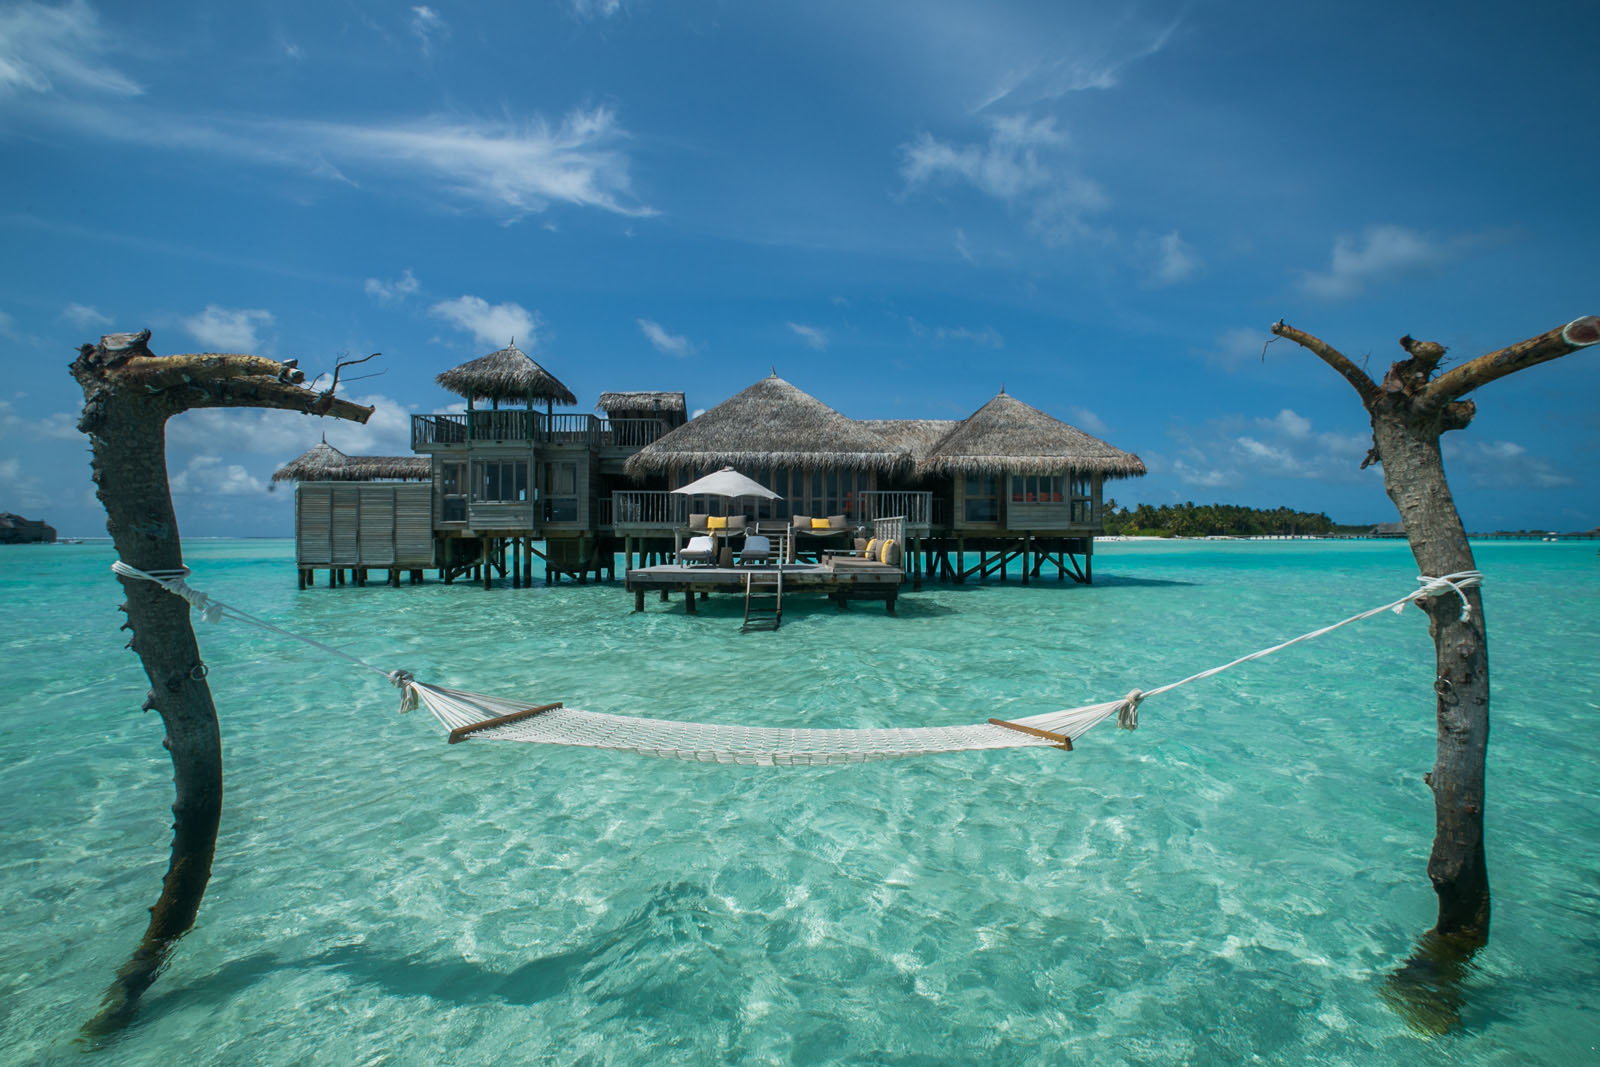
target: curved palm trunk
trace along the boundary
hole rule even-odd
[[[189,408],[238,406],[275,407],[365,421],[371,410],[299,387],[304,377],[291,366],[256,357],[206,354],[156,357],[145,347],[149,334],[107,336],[98,346],[83,346],[71,369],[86,397],[78,428],[90,436],[96,492],[108,512],[107,527],[121,561],[146,572],[181,569],[183,555],[166,472],[164,430],[167,418]],[[185,601],[150,582],[123,579],[130,648],[138,654],[151,687],[144,708],[160,713],[174,770],[173,837],[168,871],[143,937],[107,990],[99,1013],[83,1027],[86,1037],[102,1037],[125,1027],[135,1015],[143,992],[154,982],[179,938],[193,925],[208,882],[220,818],[223,788],[219,723]]]

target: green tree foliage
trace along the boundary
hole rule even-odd
[[[1131,510],[1110,500],[1103,509],[1103,531],[1108,534],[1145,535],[1190,537],[1220,536],[1325,535],[1336,532],[1336,526],[1326,514],[1298,512],[1288,508],[1262,509],[1219,503],[1200,505],[1191,502],[1157,507],[1141,503]]]

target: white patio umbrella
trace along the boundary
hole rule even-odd
[[[697,495],[717,496],[726,498],[753,497],[771,500],[781,499],[778,494],[736,471],[731,467],[725,467],[680,488],[670,490],[673,494],[690,496]]]

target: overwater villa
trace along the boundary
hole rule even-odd
[[[548,580],[613,576],[616,555],[627,567],[673,563],[692,518],[742,516],[751,532],[798,531],[795,541],[817,554],[826,542],[847,553],[878,524],[893,518],[909,579],[1001,576],[1019,558],[1024,582],[1050,567],[1060,577],[1088,583],[1105,480],[1145,474],[1140,458],[1054,418],[1003,391],[963,420],[857,420],[848,417],[773,373],[690,420],[682,392],[642,391],[601,393],[596,414],[555,412],[578,402],[569,389],[526,354],[510,346],[440,374],[436,381],[466,399],[465,412],[412,416],[412,457],[350,457],[321,443],[276,473],[275,480],[296,480],[297,559],[302,585],[320,568],[337,577],[387,569],[391,583],[436,567],[447,582],[466,576],[490,584],[496,572],[517,588],[531,583],[537,556]],[[693,497],[672,492],[722,467],[732,467],[777,494],[776,499]]]

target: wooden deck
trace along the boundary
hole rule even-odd
[[[851,600],[876,600],[884,602],[889,613],[894,614],[896,599],[906,576],[899,567],[865,563],[837,562],[833,564],[782,564],[784,595],[818,593],[826,595],[842,606]],[[769,565],[723,567],[699,565],[659,565],[625,571],[625,588],[634,593],[634,611],[644,611],[645,593],[655,590],[665,602],[673,592],[683,593],[686,612],[695,613],[696,593],[702,598],[714,592],[744,597],[746,575],[752,572],[768,573],[777,568]]]

